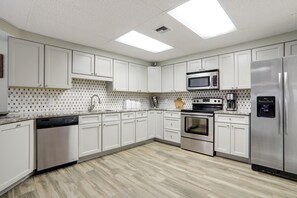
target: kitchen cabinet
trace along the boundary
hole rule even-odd
[[[147,118],[137,118],[136,121],[136,142],[140,142],[146,140],[147,140],[148,136],[148,122]]]
[[[285,56],[297,55],[297,41],[291,41],[293,42],[289,42],[285,43]]]
[[[205,70],[210,70],[219,69],[219,60],[218,56],[212,56],[214,57],[203,58],[202,61],[202,69]]]
[[[185,62],[183,63],[174,64],[174,91],[179,92],[183,92],[187,91],[186,86],[186,72],[187,66]]]
[[[82,52],[77,51],[73,51],[73,62],[72,73],[76,74],[89,75],[91,76],[94,75],[94,56],[95,55]]]
[[[47,88],[57,88],[70,89],[71,87],[71,77],[72,55],[72,51],[70,50],[52,46],[45,45],[45,73],[44,78],[45,76],[45,82],[44,87]]]
[[[221,90],[242,89],[250,89],[251,85],[250,78],[251,53],[250,49],[246,51],[244,51],[233,53],[223,55],[219,56],[220,66],[220,88]]]
[[[147,72],[147,67],[131,63],[129,65],[129,91],[136,92],[147,92],[148,87]]]
[[[196,60],[190,61],[187,62],[187,73],[194,72],[202,71],[202,60],[200,59]]]
[[[249,128],[249,116],[234,115],[220,114],[215,114],[215,151],[239,157],[245,158],[249,158],[249,133],[250,135]]]
[[[121,146],[124,146],[129,145],[135,143],[136,133],[135,115],[135,112],[124,112],[126,113],[121,113],[121,117],[122,121],[121,122]]]
[[[129,91],[129,67],[128,62],[118,60],[114,60],[113,65],[113,81],[112,83],[108,83],[107,87],[109,91]]]
[[[113,121],[109,122],[103,122],[102,135],[102,141],[103,145],[102,146],[102,150],[105,151],[113,149],[118,148],[121,146],[120,136],[121,137],[120,131],[121,133],[120,126],[120,121]]]
[[[161,70],[162,70],[162,92],[174,92],[174,70],[173,65],[169,65],[167,66],[163,66]]]
[[[44,87],[44,45],[42,44],[13,38],[9,37],[8,42],[9,48],[8,46],[9,52],[8,54],[9,58],[9,65],[8,70],[9,80],[8,85],[11,87],[28,87],[37,88]]]
[[[95,59],[95,76],[107,78],[110,78],[110,81],[112,81],[113,73],[113,62],[111,58],[104,57],[98,56],[96,54]]]
[[[271,45],[269,46],[252,49],[252,61],[258,61],[271,59],[280,58],[284,56],[284,45],[282,42],[281,44]]]
[[[148,114],[148,137],[149,139],[154,138],[162,139],[164,138],[163,131],[163,111],[149,111]]]
[[[93,114],[95,115],[91,115],[79,116],[79,157],[82,157],[101,152],[102,148],[101,141],[102,132],[101,115],[99,114]]]
[[[181,127],[180,112],[166,111],[164,113],[164,140],[165,140],[176,143],[180,143],[180,139],[181,133],[180,135]]]
[[[0,154],[1,158],[0,169],[0,192],[5,189],[19,181],[33,172],[34,168],[34,152],[34,137],[33,135],[34,131],[34,127],[33,120],[28,121],[19,122],[0,126]]]
[[[162,81],[160,80],[162,79],[161,74],[161,67],[148,67],[148,92],[155,93],[160,93],[162,91],[161,86]]]

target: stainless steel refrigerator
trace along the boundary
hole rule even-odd
[[[251,65],[251,101],[252,105],[251,110],[251,161],[253,170],[267,171],[273,173],[291,177],[295,177],[297,173],[297,56],[293,56],[277,59],[253,62]]]

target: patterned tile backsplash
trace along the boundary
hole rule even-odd
[[[150,108],[150,96],[153,94],[118,92],[107,92],[106,87],[106,82],[80,79],[73,79],[73,87],[69,90],[45,89],[19,88],[9,88],[8,101],[8,110],[12,112],[28,113],[50,111],[72,111],[87,110],[90,103],[90,99],[93,94],[98,94],[102,102],[100,105],[96,105],[96,110],[101,109],[121,109],[123,106],[123,101],[127,99],[139,101],[141,102],[143,108]],[[185,103],[185,108],[191,108],[191,99],[194,97],[214,97],[225,98],[225,95],[230,91],[201,91],[199,92],[173,93],[156,94],[160,97],[160,108],[174,108],[174,101],[177,97],[181,97]],[[240,90],[234,91],[239,96],[237,101],[239,109],[244,110],[250,110],[250,90]],[[223,103],[226,103],[225,99]]]

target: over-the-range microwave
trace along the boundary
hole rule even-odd
[[[219,88],[219,70],[211,70],[207,71],[187,73],[187,89],[188,91],[205,90],[218,90]]]

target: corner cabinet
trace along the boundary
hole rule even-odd
[[[42,44],[13,38],[9,37],[8,41],[9,49],[8,68],[9,72],[9,81],[8,85],[11,87],[24,87],[39,88],[44,87],[44,45]]]
[[[156,138],[160,139],[164,139],[163,124],[163,111],[149,111],[148,114],[148,138],[151,139],[156,137]]]
[[[161,73],[161,67],[148,67],[148,92],[155,93],[160,93],[162,91],[161,86],[161,78],[162,80]]]
[[[215,151],[239,157],[248,159],[250,155],[249,152],[250,148],[249,147],[250,133],[249,120],[249,116],[245,115],[239,115],[219,114],[215,114]]]
[[[34,135],[33,137],[34,127],[33,120],[28,121],[20,122],[0,126],[0,154],[1,158],[0,169],[0,192],[5,189],[19,181],[33,172],[34,168]]]
[[[45,83],[44,87],[47,88],[57,88],[70,89],[71,87],[71,75],[72,55],[72,51],[70,50],[46,45],[45,48]]]
[[[169,65],[167,66],[162,66],[162,73],[161,71],[162,75],[162,92],[174,92],[174,72],[173,65]]]
[[[108,91],[129,91],[129,66],[128,62],[118,60],[114,60],[113,63],[113,82],[108,83],[107,86]]]
[[[174,91],[177,92],[185,92],[187,91],[186,86],[186,74],[187,66],[185,62],[183,63],[174,64]]]

